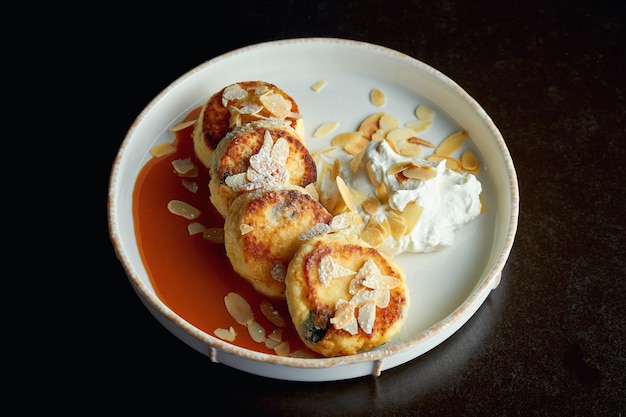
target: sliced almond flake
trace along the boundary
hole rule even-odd
[[[391,234],[396,241],[400,241],[405,232],[407,228],[406,223],[405,225],[404,219],[396,217],[390,217],[389,222],[391,230]]]
[[[317,127],[313,133],[313,137],[316,138],[328,135],[334,131],[339,127],[339,123],[335,121],[331,122],[328,122],[324,123]]]
[[[272,340],[273,340],[279,343],[283,341],[283,329],[281,328],[275,328],[277,329],[273,329],[267,337],[267,339]]]
[[[363,304],[359,307],[358,316],[357,320],[359,325],[364,332],[368,334],[372,333],[376,317],[376,305],[372,301],[367,303]]]
[[[287,99],[280,94],[276,93],[264,95],[259,98],[261,102],[270,113],[275,117],[279,119],[284,119],[290,114],[292,106],[292,102]]]
[[[384,243],[384,238],[380,230],[370,226],[368,226],[360,233],[360,238],[366,242],[372,247],[377,248]]]
[[[406,144],[400,148],[400,155],[408,157],[412,157],[412,158],[421,156],[422,152],[423,152],[423,148],[421,145],[412,143],[408,143]]]
[[[362,285],[371,289],[382,290],[389,290],[397,287],[402,283],[399,279],[393,276],[378,274],[377,276],[369,275],[363,280]]]
[[[371,140],[372,135],[379,129],[379,121],[382,116],[385,112],[380,112],[371,115],[362,121],[358,129],[361,135]]]
[[[224,90],[222,94],[222,103],[224,107],[228,107],[228,102],[232,100],[240,100],[245,98],[248,96],[248,92],[244,89],[238,84],[234,84],[227,86]]]
[[[375,294],[374,301],[377,307],[381,308],[382,309],[387,308],[391,300],[391,294],[389,290],[375,290]]]
[[[428,180],[434,178],[437,174],[437,169],[429,165],[423,165],[414,164],[401,172],[408,178],[422,180]]]
[[[279,356],[287,357],[290,353],[290,345],[288,341],[284,341],[274,348],[275,353]]]
[[[471,150],[467,150],[462,153],[460,158],[463,169],[469,171],[473,172],[478,170],[479,166],[478,158],[476,156]]]
[[[192,161],[190,157],[183,159],[177,159],[172,161],[171,163],[175,171],[179,174],[185,174],[192,170],[195,166]]]
[[[434,144],[424,139],[417,137],[411,137],[407,139],[407,142],[414,144],[416,144],[431,148],[435,148]]]
[[[385,136],[385,131],[382,129],[378,129],[377,131],[373,133],[371,137],[371,141],[380,141],[384,140]]]
[[[272,268],[270,273],[272,278],[276,281],[281,282],[285,282],[286,274],[286,269],[285,265],[281,264],[275,264]]]
[[[311,89],[316,92],[319,92],[327,85],[327,81],[323,80],[320,80],[311,86]]]
[[[382,222],[378,220],[373,216],[368,220],[367,227],[373,228],[379,231],[380,231],[382,237],[385,238],[389,236],[390,232],[390,231],[386,225]],[[387,221],[386,217],[383,221]]]
[[[406,229],[403,234],[407,235],[412,232],[416,225],[419,221],[423,212],[423,207],[416,201],[410,201],[405,207],[402,213],[402,217],[404,218],[404,222],[406,226]]]
[[[276,140],[273,145],[270,153],[270,157],[275,161],[280,164],[285,165],[288,158],[289,152],[289,144],[286,139],[281,137]]]
[[[380,89],[376,88],[370,91],[370,100],[372,104],[378,107],[384,106],[385,102],[385,95]]]
[[[243,223],[239,225],[239,227],[241,235],[244,235],[254,230],[254,227],[248,224],[245,224]]]
[[[169,130],[172,132],[177,132],[186,128],[196,123],[196,120],[188,120],[190,121],[186,121],[178,123],[170,128]]]
[[[197,182],[189,179],[187,178],[183,178],[182,177],[181,182],[184,188],[193,193],[195,193],[198,191],[199,187]]]
[[[380,203],[378,199],[374,196],[372,196],[364,201],[362,205],[363,210],[368,214],[373,215],[377,213],[380,207]]]
[[[415,111],[415,115],[419,120],[428,121],[430,121],[434,119],[435,113],[433,109],[427,105],[423,104],[419,104],[416,108]]]
[[[356,208],[353,202],[350,190],[343,179],[339,176],[337,176],[336,179],[337,186],[340,194],[347,207],[351,211],[355,211]]]
[[[157,158],[167,156],[175,152],[176,148],[172,143],[166,142],[155,146],[150,149],[149,151],[152,156]]]
[[[203,239],[207,240],[211,243],[219,244],[224,243],[224,229],[220,227],[220,228],[216,227],[212,227],[206,229],[202,234]]]
[[[389,196],[389,191],[386,184],[384,182],[380,182],[376,188],[375,193],[376,191],[376,196],[383,205],[387,205],[388,204]]]
[[[249,334],[254,341],[260,343],[265,341],[266,337],[265,338],[266,332],[263,326],[253,319],[246,324]]]
[[[187,225],[189,235],[194,235],[202,233],[206,230],[205,226],[198,222],[192,222]]]
[[[259,84],[254,86],[253,90],[253,94],[259,96],[264,94],[268,94],[272,91],[274,91],[266,84]]]
[[[330,323],[337,329],[342,329],[346,327],[349,323],[355,316],[355,306],[347,301],[343,299],[339,299],[336,304],[336,309],[334,315],[330,320]]]
[[[267,337],[264,342],[266,348],[273,349],[281,343],[283,342],[281,341],[277,341]]]
[[[389,168],[388,169],[386,173],[388,175],[393,175],[397,173],[405,170],[414,165],[411,161],[402,161],[393,165]]]
[[[253,115],[258,113],[263,110],[263,106],[260,105],[255,103],[245,103],[238,108],[240,114],[251,115]]]
[[[465,130],[460,130],[450,135],[443,140],[436,148],[434,153],[438,155],[449,156],[451,155],[464,144],[466,140],[468,135]]]
[[[314,358],[315,356],[313,353],[307,350],[302,349],[298,349],[298,350],[293,351],[290,356],[294,358],[298,358],[307,359]]]
[[[445,159],[445,164],[447,168],[455,171],[459,171],[462,169],[462,165],[461,161],[455,158],[436,154],[433,154],[426,157],[426,160],[433,162],[439,162]]]
[[[398,127],[388,131],[385,136],[386,139],[393,141],[398,141],[405,140],[411,137],[415,137],[416,133],[413,129],[406,127]]]
[[[395,153],[400,154],[400,151],[395,141],[384,138],[385,142],[390,146]]]
[[[357,131],[355,132],[347,132],[341,133],[333,137],[331,141],[331,145],[335,147],[343,147],[348,144],[356,140],[360,140],[361,138],[366,137],[360,133],[362,132]]]
[[[423,120],[414,120],[409,122],[405,123],[405,127],[413,129],[416,133],[424,132],[430,128],[432,124],[432,122],[431,121]]]
[[[198,167],[194,165],[190,170],[185,173],[177,173],[178,176],[182,178],[197,178],[199,174],[199,172]]]
[[[241,120],[241,115],[238,108],[232,106],[228,109],[230,110],[229,125],[230,128],[240,127],[242,125]]]
[[[266,130],[264,134],[264,139],[263,143],[261,147],[257,153],[257,155],[263,155],[261,156],[271,157],[271,152],[274,145],[274,141],[269,130]]]
[[[314,183],[310,183],[305,186],[305,189],[307,192],[314,200],[319,201],[319,194],[316,187]]]
[[[229,313],[238,324],[246,325],[253,321],[254,317],[251,308],[249,304],[242,296],[237,293],[233,292],[229,292],[224,298],[225,305]]]
[[[236,191],[240,191],[243,186],[247,181],[246,179],[247,177],[247,172],[242,172],[244,173],[240,173],[227,176],[224,181],[226,185],[230,187],[234,190]]]
[[[331,229],[329,225],[324,223],[317,223],[300,234],[297,238],[300,241],[305,241],[310,239],[315,236],[331,232]]]
[[[361,136],[347,144],[342,148],[350,155],[355,156],[364,151],[367,146],[369,142],[365,137]]]
[[[333,163],[331,173],[330,172],[331,178],[335,178],[340,175],[341,171],[341,164],[339,159],[335,159]]]
[[[364,154],[365,156],[365,151],[361,152],[355,156],[354,156],[350,162],[350,168],[353,173],[357,173],[361,165]]]
[[[369,289],[360,285],[355,293],[350,300],[350,303],[354,304],[355,306],[359,307],[363,304],[370,302],[375,303],[379,296],[379,290],[375,290]]]
[[[343,266],[338,263],[336,263],[330,255],[326,255],[320,260],[320,264],[318,268],[318,272],[320,280],[323,286],[328,286],[334,278],[340,278],[350,276],[356,273],[350,269]]]
[[[200,210],[185,202],[178,200],[170,200],[167,205],[167,209],[173,214],[178,215],[187,219],[190,220],[197,218],[201,214]]]
[[[262,300],[260,304],[260,309],[263,315],[271,322],[275,325],[279,327],[285,327],[285,321],[279,311],[275,309],[271,302],[267,300]],[[268,336],[272,339],[277,333],[276,329]],[[282,329],[278,334],[282,335]],[[280,338],[276,339],[280,341]]]
[[[380,118],[379,121],[379,127],[383,132],[385,134],[390,131],[394,129],[399,127],[398,119],[393,115],[388,113],[384,113]]]
[[[372,185],[372,186],[377,187],[380,183],[380,182],[373,167],[373,163],[372,160],[368,160],[366,164],[366,170],[368,177],[369,180]]]
[[[229,342],[233,342],[234,341],[236,337],[236,333],[232,326],[231,325],[230,329],[220,328],[218,328],[214,330],[214,334],[219,338]]]
[[[345,229],[351,226],[357,226],[362,225],[364,221],[362,217],[358,212],[354,211],[347,212],[341,213],[333,217],[329,223],[330,231],[334,232]]]

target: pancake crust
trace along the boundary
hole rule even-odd
[[[253,285],[256,290],[265,295],[277,298],[285,298],[285,284],[284,279],[287,267],[293,256],[302,243],[297,237],[305,230],[318,223],[328,223],[332,217],[324,207],[301,187],[292,185],[284,185],[280,187],[270,187],[240,194],[233,202],[225,221],[225,248],[234,270]]]
[[[228,177],[247,172],[250,166],[250,161],[252,156],[259,153],[266,139],[266,134],[269,134],[274,143],[282,139],[286,142],[286,160],[280,163],[288,171],[288,177],[285,182],[303,187],[315,182],[317,178],[317,170],[315,162],[306,145],[300,140],[296,131],[282,121],[265,120],[250,123],[236,128],[229,132],[219,143],[215,151],[212,164],[209,171],[210,175],[209,188],[211,201],[219,213],[226,218],[231,200],[241,191],[227,184]],[[278,182],[284,181],[278,178]]]
[[[394,260],[378,251],[352,233],[340,232],[318,235],[301,245],[288,267],[286,278],[286,298],[290,314],[300,338],[312,350],[328,357],[349,355],[368,350],[387,342],[399,332],[407,317],[409,304],[409,294],[404,271]],[[347,309],[351,317],[359,317],[362,308],[365,318],[373,310],[371,301],[366,309],[360,302],[371,298],[374,294],[371,289],[364,286],[362,281],[364,276],[376,276],[363,265],[371,267],[373,262],[382,275],[391,276],[397,279],[396,286],[390,289],[382,289],[376,290],[381,298],[375,309],[375,320],[369,334],[367,320],[362,324],[359,320],[358,327],[352,319],[352,327],[338,328],[333,324],[341,315],[338,310],[339,306],[348,301],[357,308]],[[334,269],[327,266],[330,258],[338,267]],[[385,306],[385,292],[388,302]],[[347,272],[343,268],[348,268],[352,273]],[[334,277],[328,282],[328,276]]]
[[[295,129],[301,139],[304,139],[304,125],[303,120],[299,114],[299,107],[293,98],[284,91],[275,85],[264,81],[243,81],[226,86],[209,98],[203,105],[194,127],[193,136],[194,150],[197,157],[206,167],[210,168],[213,155],[218,143],[228,132],[234,128],[253,121],[270,118],[282,119]],[[270,109],[263,102],[270,104]]]

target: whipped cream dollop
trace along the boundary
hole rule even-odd
[[[403,212],[411,202],[417,202],[422,209],[419,219],[413,228],[398,239],[392,235],[388,235],[377,249],[391,256],[404,252],[430,252],[440,250],[453,244],[455,231],[478,216],[481,212],[482,204],[480,198],[482,188],[481,184],[474,174],[454,171],[446,167],[445,161],[434,162],[400,155],[385,141],[372,141],[367,146],[358,165],[355,166],[352,156],[347,154],[337,156],[341,163],[340,175],[348,187],[361,196],[355,203],[355,209],[363,216],[366,225],[372,216],[381,223],[385,222],[392,210],[396,213]],[[422,166],[432,167],[432,176],[427,179],[414,179],[399,181],[397,176],[389,172],[390,168],[404,162],[415,162]],[[377,188],[383,182],[386,186],[388,199],[373,213],[365,212],[361,201],[377,194]],[[337,185],[334,179],[327,177],[320,179],[318,190],[321,200],[330,198],[333,193],[337,194]]]

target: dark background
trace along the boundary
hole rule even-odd
[[[626,414],[626,269],[625,265],[626,91],[626,11],[625,2],[429,1],[240,1],[212,3],[201,7],[182,2],[131,10],[95,8],[86,19],[76,19],[70,38],[85,34],[89,44],[75,57],[96,71],[98,77],[81,86],[89,96],[97,88],[103,103],[97,104],[101,155],[93,172],[97,177],[98,249],[89,254],[101,277],[89,291],[108,297],[107,305],[89,300],[82,313],[97,320],[97,327],[83,332],[94,339],[95,350],[72,347],[72,352],[82,351],[75,377],[81,398],[103,411],[160,411],[181,415],[194,408],[204,415],[243,416],[470,416],[622,416]],[[133,291],[112,249],[105,223],[106,189],[115,154],[132,122],[153,97],[180,76],[209,59],[236,48],[269,40],[319,36],[360,40],[392,48],[425,62],[453,79],[482,105],[503,134],[518,173],[521,201],[518,233],[500,284],[469,322],[442,345],[406,364],[372,377],[329,383],[296,383],[262,378],[214,364],[169,333],[149,314]]]

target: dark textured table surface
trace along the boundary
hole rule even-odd
[[[428,353],[378,376],[330,383],[285,382],[254,376],[212,362],[174,337],[151,316],[135,294],[114,254],[102,216],[102,267],[107,281],[98,289],[116,300],[99,326],[99,359],[86,362],[84,374],[111,381],[91,394],[93,403],[105,410],[121,409],[175,411],[178,416],[190,407],[199,407],[205,415],[244,416],[467,416],[626,416],[626,80],[626,9],[623,2],[577,2],[341,1],[239,1],[223,10],[197,10],[184,2],[133,14],[102,12],[107,33],[88,48],[105,51],[116,59],[101,60],[110,81],[104,93],[117,104],[108,108],[102,128],[108,137],[103,158],[100,209],[104,213],[108,176],[115,154],[134,118],[163,88],[194,67],[232,49],[268,40],[320,36],[362,40],[398,50],[422,61],[452,78],[482,105],[503,134],[517,170],[521,201],[518,234],[499,286],[478,311],[456,334]]]

